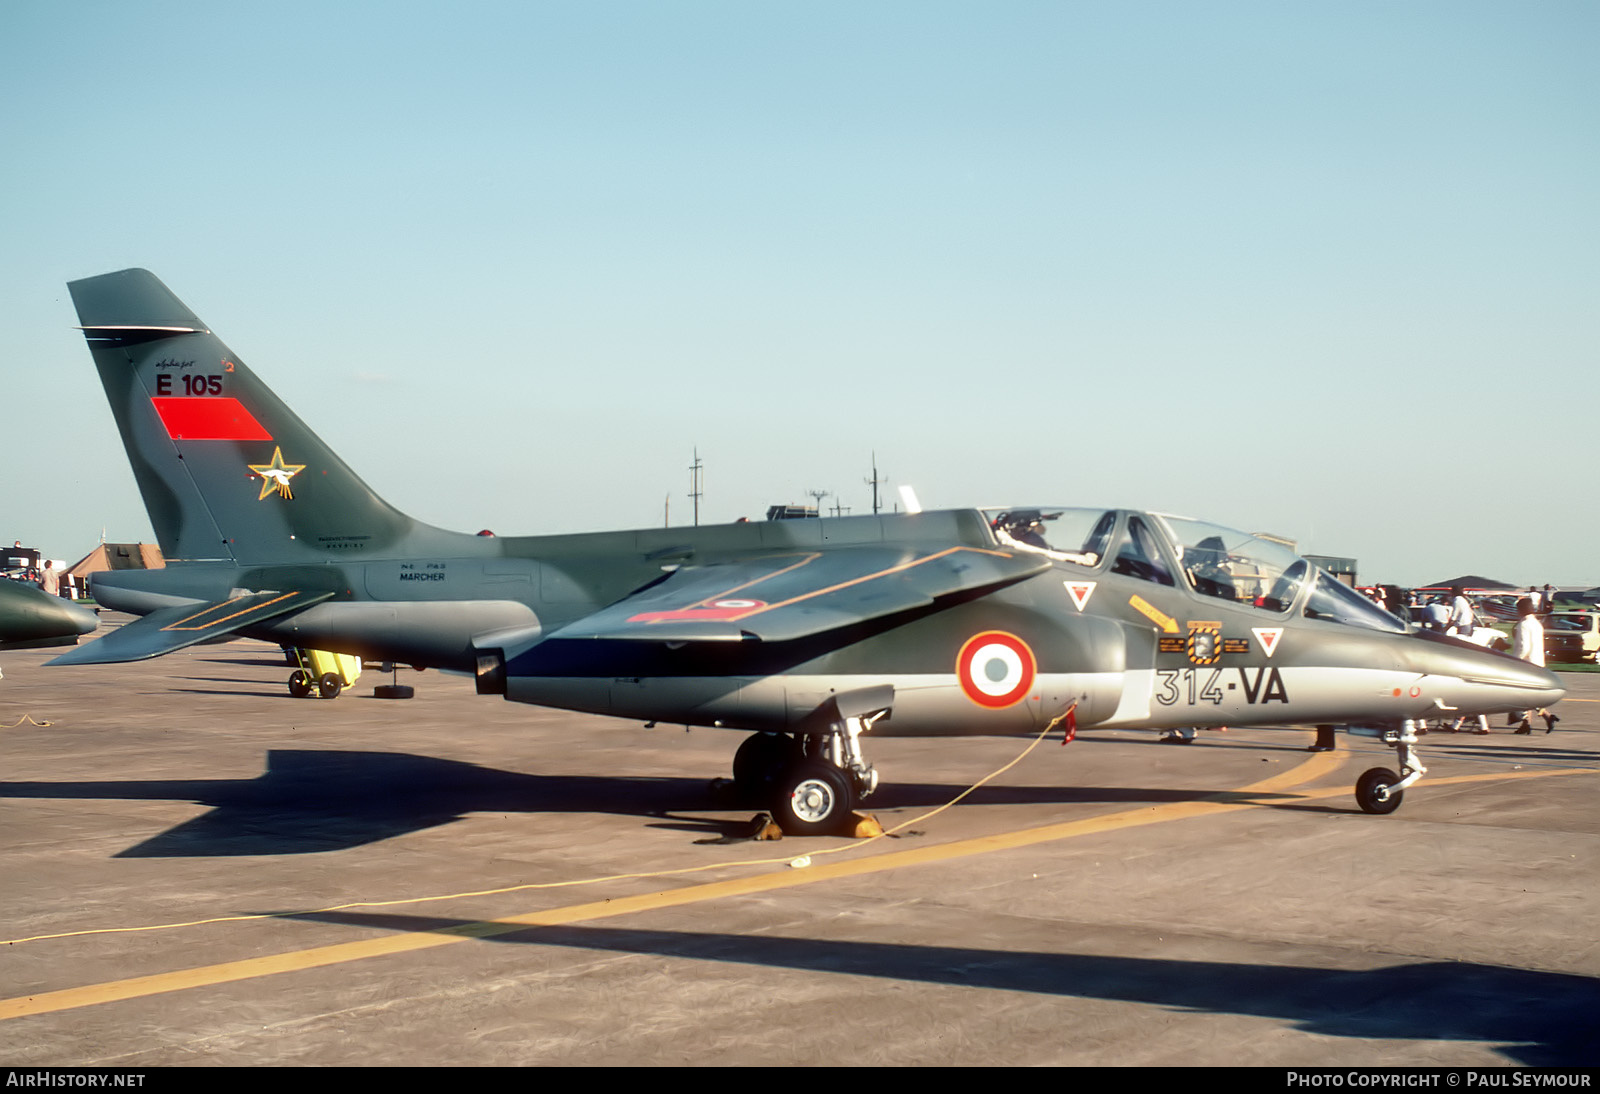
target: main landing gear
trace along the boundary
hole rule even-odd
[[[823,835],[847,830],[859,803],[878,786],[878,773],[864,758],[858,738],[889,710],[886,706],[872,712],[848,715],[819,734],[757,733],[743,741],[734,758],[733,771],[735,789],[747,800],[765,805],[786,834],[796,836]]]
[[[1355,784],[1355,800],[1364,812],[1380,815],[1393,813],[1402,803],[1404,790],[1417,782],[1427,772],[1413,748],[1417,744],[1416,731],[1422,727],[1422,722],[1407,720],[1395,727],[1347,726],[1346,730],[1352,734],[1375,738],[1396,749],[1400,773],[1387,768],[1372,768],[1363,773]]]

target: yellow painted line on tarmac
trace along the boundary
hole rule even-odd
[[[1350,757],[1346,752],[1319,753],[1288,771],[1238,789],[1187,802],[1177,802],[929,846],[645,894],[586,903],[426,931],[397,934],[0,1000],[0,1021],[346,963],[512,933],[533,926],[557,926],[789,888],[1105,832],[1262,806],[1261,797],[1279,794],[1332,773]],[[1561,769],[1464,776],[1432,780],[1440,784],[1595,772],[1591,769]],[[1350,792],[1342,787],[1293,794],[1298,799],[1322,798]]]
[[[1434,787],[1483,782],[1517,780],[1522,779],[1587,774],[1591,775],[1600,774],[1600,767],[1584,768],[1538,769],[1482,773],[1442,777],[1426,776],[1424,782],[1427,787]],[[1294,797],[1304,800],[1315,800],[1352,794],[1351,785],[1341,784],[1335,787],[1296,791]]]

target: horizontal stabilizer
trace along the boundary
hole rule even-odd
[[[664,580],[549,635],[553,639],[613,639],[674,642],[759,640],[769,642],[792,640],[895,614],[930,607],[944,597],[984,591],[1015,583],[1049,568],[1050,560],[1034,555],[969,547],[953,547],[922,555],[885,547],[847,547],[812,553],[771,556],[749,561],[678,569]]]
[[[48,665],[71,665],[114,663],[148,659],[229,634],[308,607],[335,595],[329,591],[289,591],[252,593],[218,602],[184,605],[158,610],[50,661]]]

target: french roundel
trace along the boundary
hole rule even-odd
[[[1022,700],[1033,686],[1036,673],[1036,660],[1029,646],[1019,638],[1006,632],[988,631],[974,636],[963,645],[957,659],[957,676],[964,694],[977,705],[993,709],[1009,707]]]

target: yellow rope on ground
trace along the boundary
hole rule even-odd
[[[950,801],[916,818],[909,820],[886,831],[883,835],[891,835],[919,822],[933,817],[954,806],[974,791],[1010,769],[1020,762],[1038,746],[1049,732],[1074,713],[1077,704],[1073,703],[1066,711],[1056,717],[1037,734],[1023,751],[1012,760],[964,790]]]

